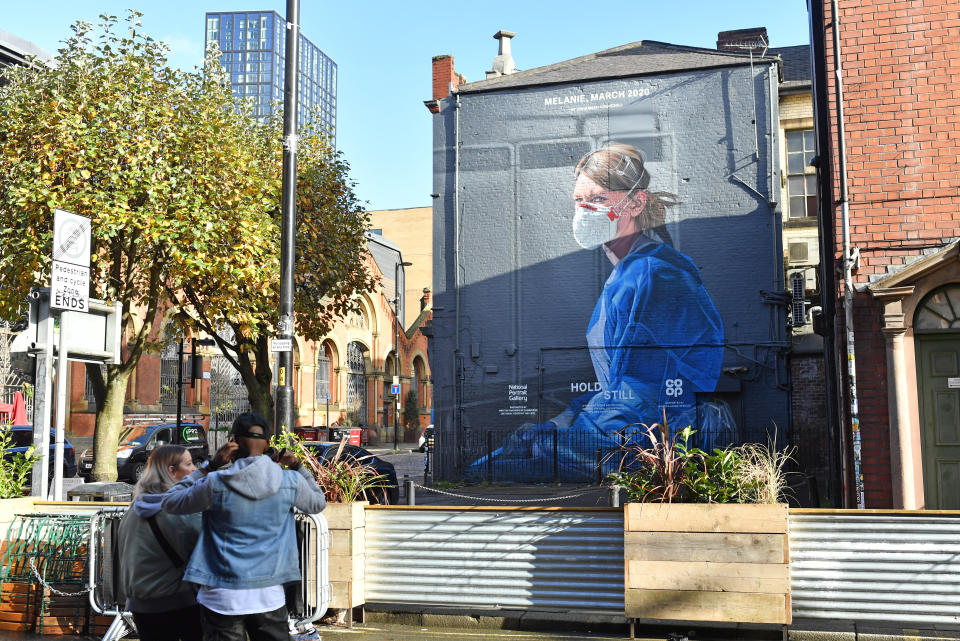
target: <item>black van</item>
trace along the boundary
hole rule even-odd
[[[120,436],[117,454],[118,480],[137,481],[145,468],[147,460],[151,452],[161,445],[168,444],[180,445],[187,448],[196,465],[209,458],[209,448],[205,431],[201,424],[184,422],[178,431],[175,423],[130,426],[124,429]],[[92,472],[94,461],[92,448],[81,453],[78,473],[88,481]]]

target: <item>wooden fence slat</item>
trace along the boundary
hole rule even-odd
[[[628,503],[625,510],[625,531],[703,532],[756,533],[787,533],[788,509],[785,504],[760,505],[748,504],[686,504]]]
[[[766,563],[783,564],[786,558],[785,537],[781,534],[725,534],[670,532],[626,532],[624,540],[625,548],[625,558],[633,560],[648,561],[674,561],[682,559],[689,561],[707,561],[723,563]]]
[[[648,561],[628,560],[626,584],[627,589],[652,589],[656,590],[701,591],[786,594],[789,590],[789,567],[785,564],[730,563],[674,561]]]
[[[635,618],[726,622],[744,622],[778,624],[784,623],[784,613],[786,609],[786,596],[782,594],[765,594],[656,590],[626,590],[625,595],[626,616]]]

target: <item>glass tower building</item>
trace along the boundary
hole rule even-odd
[[[256,11],[252,12],[207,12],[206,17],[206,48],[216,42],[222,54],[221,62],[229,76],[234,93],[238,98],[251,100],[253,106],[253,116],[260,117],[270,116],[275,103],[279,105],[283,99],[286,20],[274,11]],[[312,120],[319,129],[326,131],[332,146],[336,145],[336,109],[337,65],[301,33],[299,47],[299,122],[300,126]]]

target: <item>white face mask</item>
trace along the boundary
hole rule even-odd
[[[573,232],[576,242],[585,249],[593,249],[615,238],[617,233],[617,221],[619,217],[610,207],[589,203],[577,203],[575,207],[575,213],[573,221]]]

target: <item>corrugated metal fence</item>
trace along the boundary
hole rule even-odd
[[[792,607],[794,617],[823,618],[827,619],[937,623],[960,623],[960,513],[939,513],[827,512],[792,510],[790,517],[790,536]]]
[[[555,610],[624,614],[624,556],[623,513],[621,509],[515,508],[389,508],[366,509],[366,557],[365,598],[370,603],[458,607],[466,609]]]
[[[371,603],[471,609],[554,610],[624,614],[623,512],[619,509],[517,508],[434,508],[372,507],[366,510],[366,600]],[[960,513],[790,510],[790,559],[793,617],[857,621],[885,621],[960,624]]]

